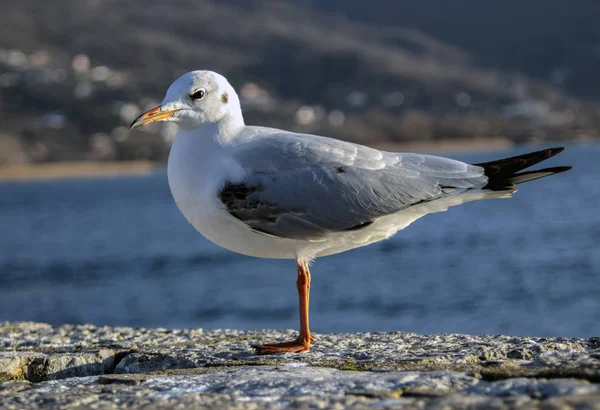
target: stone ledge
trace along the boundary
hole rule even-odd
[[[108,408],[161,407],[186,407],[218,408],[222,406],[245,408],[288,406],[292,408],[344,406],[365,407],[424,408],[454,407],[459,408],[528,408],[537,406],[591,408],[600,407],[600,339],[550,338],[524,338],[504,336],[473,336],[452,334],[422,335],[401,332],[317,335],[318,341],[309,353],[257,356],[251,346],[256,343],[281,341],[293,338],[293,331],[255,331],[183,329],[142,329],[67,325],[55,327],[46,324],[22,322],[0,324],[0,381],[0,408],[40,408],[50,401],[60,407],[95,406]]]

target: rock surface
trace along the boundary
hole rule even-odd
[[[60,408],[245,408],[404,408],[408,409],[469,408],[565,408],[600,409],[600,338],[583,339],[563,338],[522,338],[505,336],[421,335],[406,333],[377,333],[317,335],[318,340],[309,353],[257,356],[252,348],[255,343],[282,341],[293,337],[292,331],[255,331],[183,329],[177,330],[63,325],[56,327],[40,323],[0,323],[0,409],[39,408],[53,406]]]

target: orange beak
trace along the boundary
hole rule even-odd
[[[130,129],[141,127],[149,124],[153,122],[160,121],[171,117],[179,110],[172,110],[162,111],[160,105],[142,114],[135,119],[131,125]]]

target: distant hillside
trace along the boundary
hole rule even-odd
[[[578,97],[600,101],[600,27],[597,20],[600,15],[600,2],[593,0],[579,0],[570,2],[562,0],[505,0],[501,1],[459,0],[429,0],[413,1],[379,0],[375,3],[358,0],[297,0],[298,5],[315,11],[338,14],[355,21],[387,27],[404,27],[420,30],[469,52],[472,62],[494,68],[521,72],[537,80],[550,83]]]
[[[141,109],[160,102],[168,85],[182,72],[203,67],[224,73],[241,93],[247,122],[314,132],[366,143],[432,139],[506,137],[516,141],[596,135],[600,127],[600,105],[570,96],[578,90],[558,87],[542,75],[533,79],[513,70],[518,64],[495,64],[488,54],[473,56],[475,47],[428,26],[435,20],[419,6],[403,9],[391,6],[397,2],[370,2],[373,13],[363,12],[357,1],[339,2],[212,1],[186,0],[165,1],[149,0],[110,1],[106,0],[5,0],[0,18],[0,148],[7,147],[16,154],[4,154],[0,161],[23,160],[61,160],[88,157],[100,159],[165,158],[174,130],[168,126],[155,127],[153,132],[127,132],[126,125]],[[416,24],[395,24],[392,17],[403,13],[422,17],[428,33],[412,28]],[[477,18],[465,19],[458,10],[443,17],[476,27],[482,23]],[[511,15],[497,15],[512,25]],[[517,56],[505,55],[504,60],[515,62]],[[497,47],[499,61],[506,47]],[[514,40],[507,28],[507,42]],[[489,50],[497,46],[490,39]],[[431,16],[440,11],[432,8]]]

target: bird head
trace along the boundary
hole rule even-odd
[[[162,103],[157,107],[145,112],[135,119],[129,128],[134,129],[158,121],[169,121],[177,123],[182,129],[196,129],[207,123],[216,123],[228,117],[237,116],[241,117],[240,103],[237,94],[226,78],[217,73],[210,71],[192,71],[181,76],[169,87]]]

